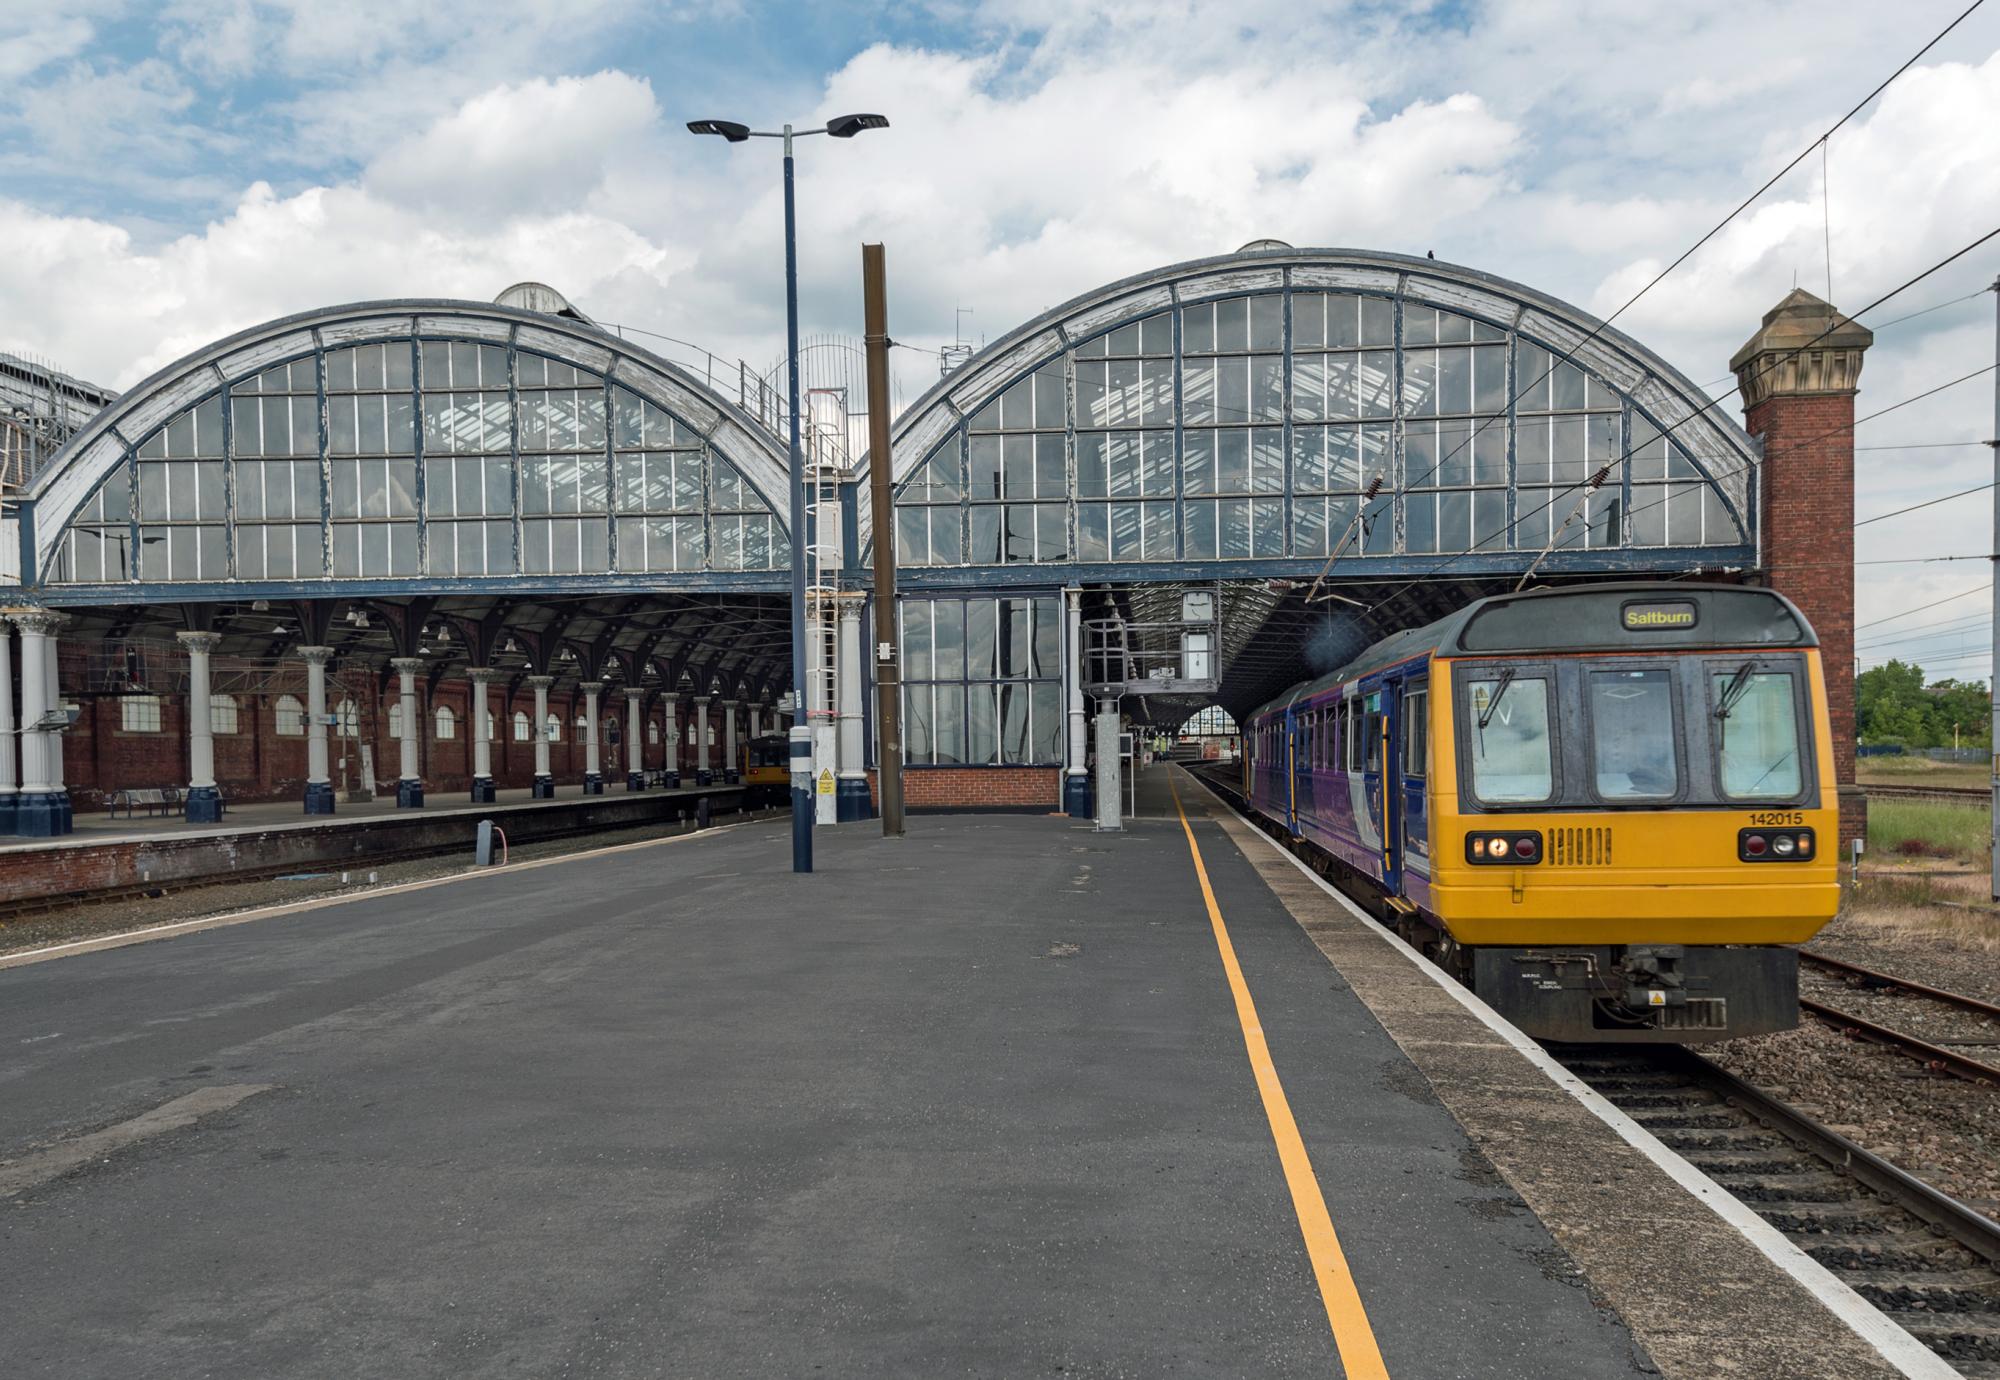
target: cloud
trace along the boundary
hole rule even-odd
[[[370,166],[364,179],[367,190],[392,202],[456,219],[527,213],[559,214],[577,206],[602,182],[608,165],[629,143],[648,137],[660,115],[648,82],[622,73],[602,72],[591,76],[503,85],[473,97],[427,129],[390,148]]]

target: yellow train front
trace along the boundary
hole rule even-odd
[[[1699,1042],[1785,1029],[1797,1023],[1797,950],[1833,916],[1839,903],[1836,792],[1817,639],[1797,609],[1773,591],[1739,586],[1610,585],[1484,599],[1434,625],[1393,636],[1332,675],[1296,688],[1249,716],[1245,788],[1252,805],[1373,892],[1382,914],[1527,1033],[1552,1040]]]
[[[781,804],[789,798],[789,741],[784,734],[769,734],[748,739],[741,748],[742,759],[739,765],[741,780],[746,792],[745,803],[752,808]]]

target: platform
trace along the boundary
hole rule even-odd
[[[1355,952],[1352,984],[1262,867],[1257,841],[1195,800],[1184,830],[1163,768],[1143,780],[1142,819],[1114,835],[1060,817],[974,816],[915,818],[900,842],[862,826],[818,831],[816,874],[789,873],[785,824],[765,822],[306,909],[196,934],[0,971],[0,1247],[19,1262],[0,1298],[11,1375],[1141,1375],[1608,1377],[1655,1374],[1648,1348],[1443,1102],[1428,1074],[1355,991],[1381,987],[1392,955]],[[1813,1333],[1816,1370],[1666,1367],[1668,1374],[1894,1374],[1830,1317],[1800,1312],[1776,1271],[1752,1299],[1713,1299],[1697,1227],[1656,1219],[1674,1259],[1656,1290],[1659,1310],[1708,1360],[1741,1358],[1739,1310],[1760,1308],[1768,1331]],[[1392,1025],[1416,1013],[1456,1060],[1503,1057],[1406,996]],[[1520,1061],[1502,1072],[1533,1123],[1564,1097]],[[1639,1265],[1654,1251],[1627,1217],[1621,1243],[1608,1224],[1561,1223],[1573,1242],[1599,1229]],[[1591,1154],[1587,1131],[1549,1154]]]
[[[528,787],[500,791],[491,805],[434,797],[422,808],[398,809],[392,796],[341,806],[337,814],[304,816],[296,804],[266,802],[232,807],[223,822],[193,825],[177,817],[111,819],[103,813],[78,814],[75,832],[63,837],[0,841],[0,901],[117,888],[191,883],[315,866],[367,864],[367,860],[425,853],[443,847],[469,847],[479,820],[494,819],[514,843],[674,820],[693,811],[704,796],[718,813],[738,808],[744,788],[722,785],[585,795],[579,786],[558,787],[554,799],[531,799]]]

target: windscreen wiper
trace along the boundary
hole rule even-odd
[[[1502,671],[1491,699],[1478,718],[1477,727],[1482,733],[1494,716],[1508,688],[1516,674],[1515,669],[1509,668]]]
[[[1718,751],[1726,746],[1727,722],[1733,707],[1747,689],[1749,677],[1754,665],[1753,661],[1746,661],[1733,675],[1720,696],[1715,715],[1721,725],[1718,736]]]

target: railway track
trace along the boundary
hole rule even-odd
[[[1920,799],[1946,801],[1969,804],[1983,804],[1991,799],[1991,790],[1986,787],[1962,787],[1866,784],[1862,788],[1866,796],[1883,799]]]
[[[1729,1192],[1931,1350],[1973,1380],[2000,1379],[2000,1226],[1838,1133],[1686,1049],[1654,1046],[1551,1046],[1554,1056],[1585,1082]]]
[[[1888,995],[1908,1002],[1941,1008],[1966,1018],[1966,1033],[1962,1038],[1948,1032],[1932,1040],[1885,1024],[1867,1016],[1801,994],[1801,1009],[1844,1032],[1904,1051],[1939,1071],[2000,1087],[2000,1005],[1910,980],[1802,949],[1799,956],[1803,966],[1837,977],[1863,991]],[[1986,1059],[1967,1053],[1967,1049],[1991,1051]]]

